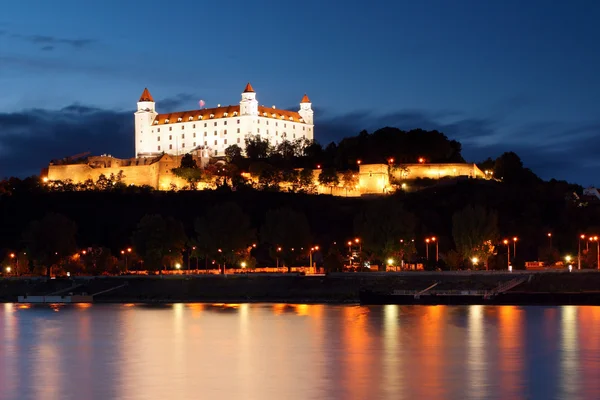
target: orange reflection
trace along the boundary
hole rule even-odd
[[[600,380],[598,380],[598,372],[600,369],[600,360],[597,355],[600,354],[600,340],[598,340],[597,334],[589,334],[600,331],[600,307],[596,306],[580,306],[578,309],[578,335],[577,339],[581,344],[580,348],[586,350],[581,352],[579,359],[579,369],[583,376],[582,382],[583,386],[582,391],[589,394],[600,393]]]
[[[361,399],[368,399],[372,393],[370,386],[366,381],[369,375],[369,337],[367,331],[368,308],[356,306],[352,307],[343,307],[343,336],[345,344],[346,354],[343,370],[348,387],[346,389],[348,394],[352,394],[350,398]]]
[[[442,333],[443,329],[442,324],[445,319],[446,306],[427,306],[422,309],[424,313],[419,319],[420,325],[419,329],[421,336],[421,345],[423,350],[420,354],[422,358],[420,371],[425,374],[421,379],[426,379],[428,384],[421,384],[414,382],[415,386],[416,398],[429,399],[434,399],[443,398],[443,388],[441,382],[443,354],[439,354],[442,347]]]
[[[524,346],[523,339],[523,312],[519,307],[513,306],[499,306],[498,311],[499,337],[499,355],[500,377],[501,381],[500,390],[503,392],[501,398],[512,399],[519,399],[524,397],[520,390],[523,373],[522,369],[523,367],[522,351]]]
[[[81,309],[87,309],[91,307],[93,305],[90,303],[77,303],[75,304],[76,308]]]

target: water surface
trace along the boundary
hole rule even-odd
[[[165,306],[115,305],[26,306],[0,303],[0,399],[287,399],[600,399],[600,307],[536,307],[356,306],[253,304],[229,305],[177,304]]]

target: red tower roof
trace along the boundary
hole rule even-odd
[[[311,103],[311,102],[306,94],[304,94],[303,99],[302,97],[301,103]]]
[[[253,93],[254,91],[254,90],[251,85],[252,84],[248,83],[247,84],[244,90],[244,93]]]
[[[153,98],[147,88],[145,88],[139,100],[139,102],[154,102]]]

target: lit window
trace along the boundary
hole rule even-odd
[[[278,136],[278,131],[276,131],[276,136]]]
[[[182,143],[182,148],[185,148],[185,143]]]
[[[182,139],[186,138],[185,137],[185,134],[182,134]]]
[[[238,114],[238,112],[236,111],[234,111],[233,116],[237,116]],[[239,124],[239,119],[238,122]]]
[[[214,118],[214,114],[210,114],[210,116],[209,116],[211,119]]]
[[[237,133],[240,133],[240,128],[237,128]]]
[[[169,147],[170,150],[172,150],[172,144],[170,144]]]
[[[224,112],[223,116],[226,117],[228,116],[228,113],[226,112]]]
[[[159,129],[158,127],[157,132],[160,132],[160,128]]]
[[[224,130],[223,134],[224,133],[225,136],[227,134],[227,130]]]
[[[215,129],[214,133],[215,137],[217,135],[217,131]]]
[[[172,131],[172,127],[169,127],[169,131]]]
[[[160,137],[161,136],[157,137],[157,141],[160,141]]]
[[[207,146],[207,141],[204,141],[204,145]]]
[[[196,134],[195,131],[193,134],[193,138],[196,138]]]
[[[193,129],[197,128],[196,127],[195,123],[194,125],[193,123]]]
[[[172,140],[172,135],[169,135],[169,140]]]
[[[183,131],[185,128],[185,126],[183,125],[181,127]]]
[[[207,127],[207,123],[204,123],[204,127],[206,128]]]
[[[214,126],[217,126],[217,122],[214,122]]]
[[[181,122],[182,120],[182,118],[178,118],[177,122]]]
[[[154,124],[157,125],[158,123],[158,121],[154,121]]]
[[[169,123],[169,119],[165,119],[165,123]]]
[[[263,116],[265,116],[266,118],[267,114],[266,112],[265,112],[263,112]]]
[[[159,147],[158,145],[158,151],[162,150],[161,149],[160,145]]]
[[[271,116],[274,118],[276,117],[276,114],[274,113],[273,112]]]
[[[207,136],[207,132],[205,130],[204,135],[205,138]]]
[[[193,117],[191,116],[187,119],[190,121],[194,120],[193,119]],[[194,126],[195,128],[195,125]]]

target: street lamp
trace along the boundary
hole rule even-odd
[[[388,258],[387,261],[388,266],[391,268],[394,262],[395,261],[391,258]]]
[[[181,267],[181,264],[180,263],[176,263],[175,266],[175,267],[178,271]]]
[[[598,236],[594,236],[589,238],[590,241],[595,241],[597,244],[597,269],[600,270],[600,241],[598,240]]]
[[[436,264],[439,260],[439,255],[438,246],[438,242],[435,236],[431,238],[431,241],[435,242],[436,248]]]
[[[503,242],[507,247],[507,265],[509,270],[511,270],[510,263],[510,247],[509,242],[506,238]]]
[[[583,240],[585,239],[585,235],[583,234],[581,234],[578,241],[578,270],[582,269],[581,268],[581,240]]]
[[[478,261],[479,261],[477,257],[473,257],[471,260],[473,264],[474,269],[476,268]]]
[[[426,259],[429,260],[429,255],[428,246],[430,242],[430,239],[428,238],[425,239],[426,245]]]
[[[6,267],[6,270],[7,274],[10,274],[11,271],[11,267]]]
[[[313,266],[312,259],[312,255],[313,251],[317,251],[319,250],[319,246],[317,245],[318,246],[311,247],[309,251],[309,264],[310,262],[309,268],[312,268]]]
[[[518,239],[518,237],[513,237],[513,258],[517,259],[516,258],[516,243]]]
[[[279,268],[279,254],[277,254],[276,259],[276,267]],[[276,248],[277,253],[281,252],[282,250],[282,248],[281,247],[277,247],[277,250]]]
[[[549,241],[549,247],[552,248],[552,234],[553,233],[549,232],[547,234]]]
[[[247,265],[245,261],[242,261],[241,263],[241,267],[244,268],[246,268]]]

